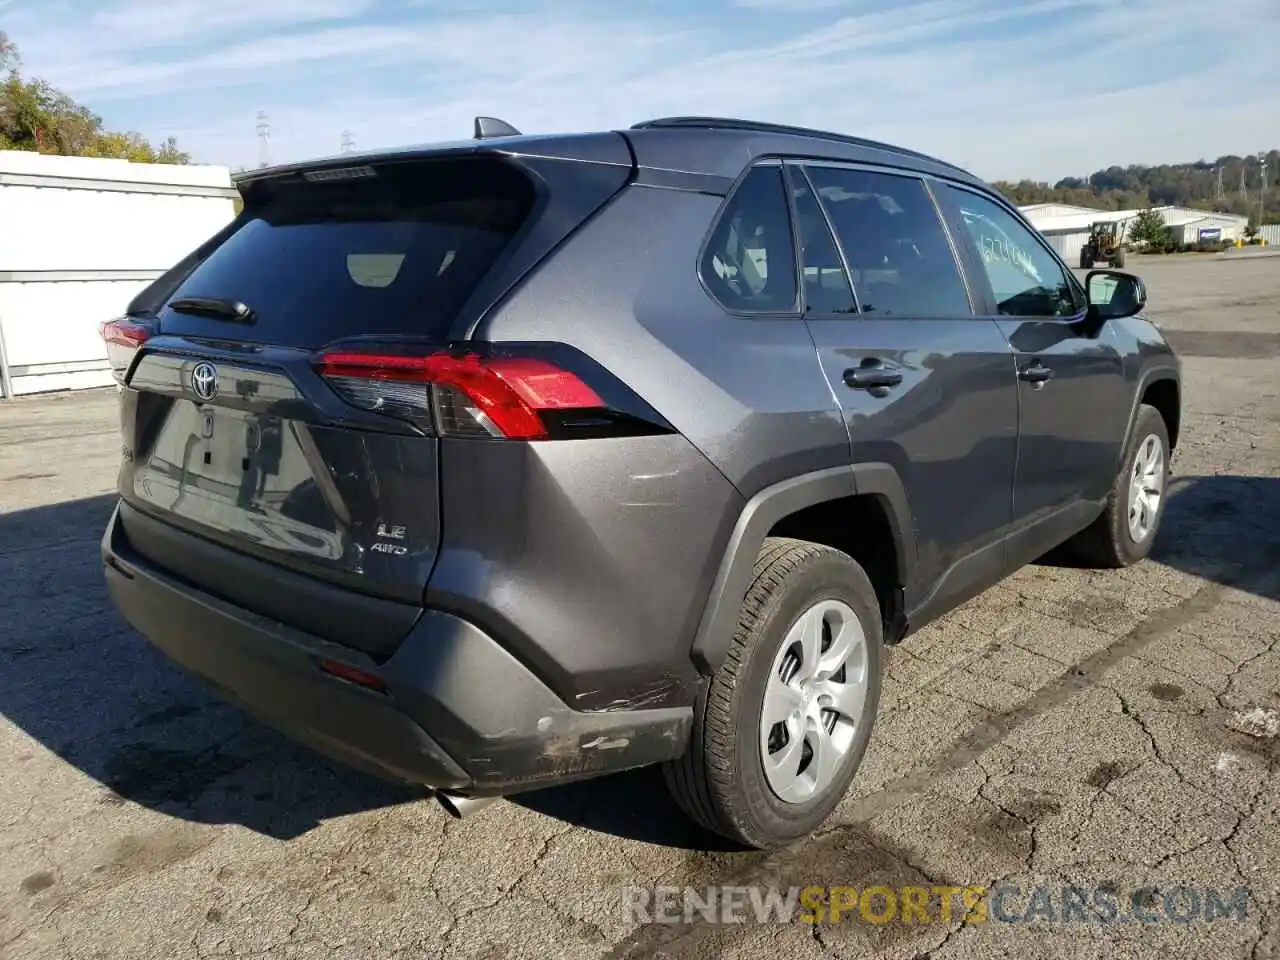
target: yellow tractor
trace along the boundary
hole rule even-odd
[[[1082,248],[1080,254],[1080,268],[1089,270],[1099,261],[1103,261],[1112,267],[1123,268],[1125,261],[1125,250],[1122,242],[1123,228],[1112,221],[1098,221],[1091,225],[1089,238]]]

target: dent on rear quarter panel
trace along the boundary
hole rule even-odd
[[[724,542],[742,501],[734,489],[688,441],[677,435],[523,443],[451,440],[441,442],[441,480],[444,537],[426,597],[428,606],[456,611],[503,642],[575,710],[632,709],[685,705],[692,699],[698,679],[689,656],[689,645],[714,573],[713,544]]]

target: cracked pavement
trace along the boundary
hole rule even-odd
[[[771,855],[720,848],[677,815],[652,770],[513,798],[464,821],[451,821],[435,803],[338,767],[245,718],[150,650],[110,609],[96,547],[111,506],[118,441],[111,390],[0,403],[0,949],[1,958],[351,958],[853,957],[1280,958],[1280,741],[1273,729],[1280,698],[1280,259],[1179,258],[1133,264],[1148,281],[1152,313],[1184,355],[1185,412],[1166,517],[1153,559],[1123,572],[1083,572],[1048,561],[1028,567],[893,650],[873,746],[845,802],[815,838]],[[622,915],[621,886],[792,885],[1052,886],[1252,889],[1247,918],[1185,924],[980,923],[870,924],[853,915],[834,925],[633,924]]]

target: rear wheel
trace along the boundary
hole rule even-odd
[[[1082,250],[1080,254],[1080,269],[1089,269],[1092,265],[1092,260],[1087,250]]]
[[[1139,407],[1138,417],[1122,468],[1109,495],[1104,512],[1095,522],[1067,543],[1068,551],[1086,566],[1105,568],[1125,567],[1144,559],[1151,551],[1164,510],[1169,476],[1170,441],[1164,419],[1154,407],[1145,404]]]
[[[684,757],[666,766],[667,783],[678,804],[703,827],[750,846],[767,849],[806,835],[824,821],[844,796],[865,752],[880,696],[882,635],[881,611],[874,591],[862,567],[842,552],[807,542],[771,537],[763,546],[726,661],[708,682],[696,708],[691,746]]]

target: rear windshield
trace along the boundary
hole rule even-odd
[[[357,169],[364,174],[354,178],[308,181],[300,176],[257,184],[249,196],[247,221],[177,287],[171,297],[223,298],[242,302],[254,310],[257,320],[248,326],[166,310],[161,321],[163,331],[316,347],[342,337],[358,335],[407,335],[442,338],[472,292],[528,216],[536,197],[532,183],[522,173],[500,159],[470,158],[395,163]]]

